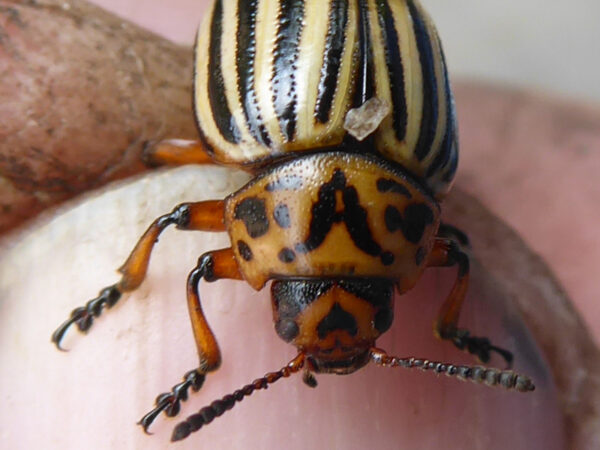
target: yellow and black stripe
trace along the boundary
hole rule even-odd
[[[202,139],[218,161],[243,165],[254,165],[275,159],[287,153],[331,149],[379,153],[385,158],[399,163],[419,178],[440,198],[448,190],[456,169],[458,154],[454,106],[441,45],[435,27],[417,0],[216,0],[199,31],[196,48],[194,108]],[[375,96],[391,105],[391,112],[369,139],[360,143],[351,138],[343,127],[346,113]]]

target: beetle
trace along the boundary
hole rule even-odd
[[[216,0],[198,31],[195,49],[193,108],[199,133],[199,141],[168,140],[147,146],[146,160],[152,164],[223,164],[242,168],[255,175],[253,180],[224,199],[181,204],[152,223],[120,269],[123,278],[78,309],[52,334],[52,341],[58,346],[72,324],[86,332],[104,309],[112,307],[124,293],[137,289],[145,278],[152,249],[162,231],[172,224],[181,230],[227,231],[232,246],[203,254],[187,279],[187,301],[200,361],[171,391],[158,396],[155,407],[139,421],[145,431],[160,413],[176,416],[190,389],[199,391],[208,373],[217,370],[221,361],[219,346],[202,311],[198,287],[200,280],[241,279],[258,291],[270,281],[275,330],[279,337],[298,348],[298,355],[280,370],[273,372],[207,406],[175,427],[171,440],[180,440],[207,424],[256,390],[299,371],[308,386],[316,386],[315,373],[349,374],[372,362],[383,366],[417,368],[524,392],[533,391],[533,381],[512,371],[390,356],[375,346],[376,340],[392,326],[394,294],[411,290],[427,267],[458,266],[457,278],[435,321],[435,334],[487,362],[495,351],[510,365],[513,354],[458,327],[459,314],[468,287],[469,257],[463,248],[469,243],[464,233],[440,221],[440,203],[450,189],[459,161],[455,108],[441,43],[432,21],[417,0]]]

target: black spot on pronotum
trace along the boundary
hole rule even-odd
[[[367,219],[367,209],[361,206],[359,202],[357,190],[353,186],[349,186],[344,189],[342,194],[345,207],[344,214],[344,219],[348,231],[355,245],[364,252],[370,255],[375,256],[380,255],[382,250],[378,243],[373,238]]]
[[[340,169],[336,169],[331,180],[320,187],[318,194],[318,201],[313,204],[311,211],[311,219],[308,238],[303,242],[296,245],[295,250],[301,253],[307,253],[319,247],[325,239],[335,221],[335,215],[336,199],[335,195],[336,191],[341,190],[346,186],[346,178],[344,174]]]
[[[353,315],[344,310],[338,303],[335,303],[328,314],[328,315],[323,318],[317,327],[318,335],[320,339],[323,339],[331,332],[340,330],[348,332],[352,336],[356,336],[358,329],[356,321]]]
[[[385,211],[384,216],[384,220],[387,228],[389,232],[393,233],[397,230],[402,228],[403,219],[398,209],[394,206],[388,205]]]
[[[284,248],[279,252],[278,256],[279,260],[285,263],[290,263],[294,261],[296,256],[295,255],[294,251],[288,248]]]
[[[243,221],[249,235],[253,238],[257,238],[265,234],[268,230],[269,226],[269,222],[266,211],[265,200],[254,197],[250,197],[243,200],[235,206],[234,214],[234,218]]]
[[[403,214],[396,208],[392,206],[388,206],[385,211],[384,220],[388,231],[393,232],[397,230],[401,230],[406,240],[412,243],[418,243],[421,239],[427,226],[433,223],[434,215],[430,207],[425,204],[412,204],[406,207]]]
[[[253,257],[253,254],[250,248],[247,244],[247,243],[241,240],[240,239],[237,243],[238,250],[241,257],[246,261],[251,261]]]
[[[433,223],[434,215],[430,207],[425,204],[411,204],[404,209],[404,222],[403,233],[409,242],[416,243],[420,241],[427,226]]]
[[[277,333],[284,341],[289,342],[296,338],[299,332],[299,328],[296,322],[292,319],[284,318],[276,322],[275,327]]]
[[[379,178],[376,183],[378,191],[382,193],[396,193],[405,196],[410,199],[412,196],[409,190],[403,185],[391,179]]]
[[[322,184],[319,190],[317,202],[313,204],[311,211],[311,218],[308,238],[303,242],[296,245],[295,250],[300,253],[307,253],[319,247],[323,242],[334,224],[343,222],[346,227],[355,246],[367,254],[373,256],[379,256],[384,265],[392,265],[395,257],[389,252],[385,252],[373,237],[368,221],[368,210],[360,204],[357,188],[348,184],[344,172],[340,169],[336,169],[330,181]],[[340,212],[336,192],[341,192],[344,209]],[[393,190],[394,186],[389,187],[385,180],[382,185]]]
[[[275,207],[273,215],[276,222],[281,228],[289,228],[291,224],[290,218],[289,209],[286,204],[279,204]]]

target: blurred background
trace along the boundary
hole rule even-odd
[[[451,71],[455,77],[501,81],[505,84],[552,92],[577,98],[584,101],[600,101],[600,1],[594,0],[550,1],[546,0],[421,0],[434,19],[441,34]],[[182,44],[192,44],[195,32],[195,23],[199,22],[207,5],[208,0],[141,0],[133,1],[111,0],[94,0],[94,2],[135,21]],[[197,16],[197,20],[190,20],[190,10]],[[173,31],[172,22],[183,24]]]

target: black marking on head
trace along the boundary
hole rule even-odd
[[[378,332],[383,333],[389,329],[392,325],[394,316],[393,309],[389,308],[380,309],[375,315],[374,322],[375,328]]]
[[[265,201],[266,200],[254,197],[249,197],[242,200],[240,203],[236,204],[234,211],[234,218],[243,221],[249,235],[253,238],[257,238],[267,233],[269,226],[269,222],[266,211]]]
[[[286,319],[281,319],[276,322],[275,327],[277,334],[286,342],[290,342],[297,337],[299,332],[299,328],[297,324],[293,319],[285,318]]]
[[[409,190],[403,185],[391,179],[379,178],[376,183],[378,191],[382,193],[395,193],[406,196],[409,200],[412,196]]]
[[[284,263],[290,263],[294,261],[296,257],[294,251],[288,248],[284,248],[279,252],[278,256],[279,260],[283,262]]]
[[[393,297],[394,287],[393,282],[385,279],[369,278],[358,278],[354,279],[344,279],[337,282],[340,288],[361,299],[366,301],[370,304],[377,308],[389,308]]]
[[[330,281],[316,280],[274,280],[271,286],[271,294],[274,306],[280,319],[285,318],[293,319],[314,301],[323,295],[333,287],[334,283]]]
[[[429,154],[435,136],[438,119],[438,90],[434,64],[434,57],[432,43],[425,23],[420,13],[413,0],[408,0],[407,3],[412,20],[418,51],[421,67],[423,83],[423,102],[421,123],[419,137],[415,149],[415,155],[420,162]]]
[[[253,254],[250,248],[247,243],[242,240],[238,240],[237,245],[240,256],[246,261],[251,261],[253,258]]]
[[[235,119],[231,113],[226,99],[222,68],[221,53],[223,10],[222,0],[216,0],[211,23],[208,69],[208,96],[216,126],[223,137],[228,142],[236,144],[240,142],[241,134]]]
[[[304,14],[304,0],[283,0],[279,2],[278,26],[274,53],[272,82],[273,90],[273,102],[282,133],[288,142],[293,141],[296,128],[296,116],[297,102],[296,81],[300,39],[303,26]]]
[[[346,311],[336,302],[327,315],[321,321],[317,327],[317,331],[319,339],[324,339],[330,332],[337,331],[346,331],[352,336],[356,335],[358,331],[356,320],[353,315]]]
[[[388,206],[385,211],[385,223],[388,230],[393,233],[397,230],[401,230],[406,240],[414,244],[418,243],[421,239],[427,226],[433,223],[434,215],[430,207],[422,203],[409,205],[405,208],[403,216],[394,206]]]
[[[389,76],[389,80],[392,98],[392,104],[393,122],[396,138],[400,141],[404,141],[406,135],[408,114],[405,93],[404,69],[399,46],[399,40],[394,21],[394,17],[389,5],[389,0],[377,0],[377,8],[380,27],[385,50],[387,70]]]
[[[256,22],[258,11],[258,0],[238,0],[238,10],[237,45],[236,60],[239,91],[239,96],[247,122],[249,131],[258,143],[268,147],[272,144],[264,124],[259,109],[254,84],[255,79],[254,64],[256,53]]]
[[[287,174],[269,183],[265,186],[265,190],[269,192],[284,190],[299,190],[302,186],[302,177],[293,174],[287,175]]]
[[[425,251],[424,247],[419,247],[416,253],[415,258],[415,262],[417,266],[420,266],[424,259],[425,255]]]
[[[316,373],[351,373],[367,364],[370,360],[369,351],[366,351],[360,354],[344,359],[316,359],[309,356],[308,360],[313,367]],[[337,346],[341,351],[346,353],[350,353],[357,350],[354,348],[348,348],[341,346]],[[327,353],[331,353],[321,349],[320,353],[326,354]]]
[[[330,5],[328,31],[326,38],[325,45],[323,63],[318,89],[318,95],[315,110],[315,116],[317,121],[321,123],[326,123],[329,119],[334,97],[337,90],[337,81],[341,64],[344,48],[346,27],[348,18],[348,0],[331,0]]]
[[[392,281],[372,278],[374,279],[351,279],[341,280],[337,283],[341,288],[355,296],[366,301],[376,309],[374,320],[374,328],[381,333],[385,332],[391,326],[393,319],[393,305],[394,285]]]
[[[291,224],[289,209],[286,204],[279,203],[275,208],[273,215],[276,223],[282,228],[289,228]]]

